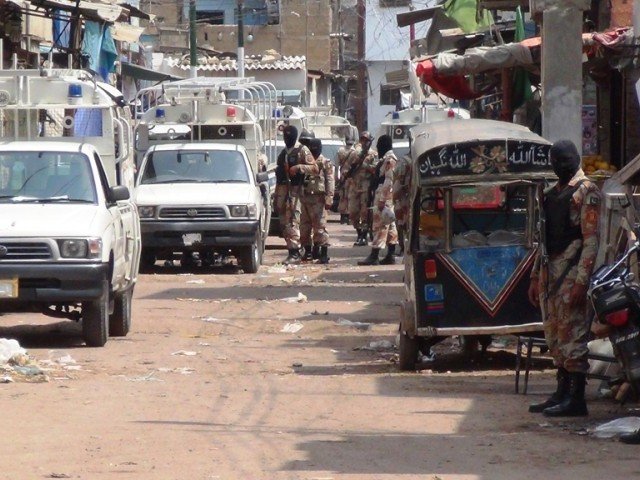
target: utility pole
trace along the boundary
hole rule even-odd
[[[245,70],[244,66],[245,61],[244,46],[244,21],[243,17],[244,13],[244,5],[243,0],[237,0],[238,28],[238,32],[237,37],[238,37],[237,60],[237,74],[238,78],[243,78],[245,75]]]
[[[366,75],[365,53],[366,37],[366,20],[366,5],[364,0],[358,0],[357,6],[358,26],[358,44],[357,42],[358,66],[357,93],[356,112],[356,124],[360,132],[364,131],[367,125],[366,116],[366,105],[367,101],[366,86],[367,82]]]
[[[190,0],[189,7],[189,36],[190,58],[190,78],[197,78],[197,48],[196,11],[196,0]]]

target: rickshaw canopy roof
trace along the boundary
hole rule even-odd
[[[420,181],[416,183],[437,184],[468,182],[472,183],[524,179],[537,180],[554,178],[549,155],[551,143],[523,126],[512,123],[480,119],[453,121],[449,120],[418,125],[411,129],[412,149],[412,160],[414,164],[414,174]]]
[[[418,157],[425,152],[449,144],[486,141],[491,140],[513,140],[551,145],[551,143],[522,125],[506,122],[481,119],[470,119],[462,121],[456,121],[448,120],[430,123],[420,124],[411,129],[411,136],[414,147],[414,158]]]

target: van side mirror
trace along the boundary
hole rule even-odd
[[[130,194],[129,189],[125,186],[114,186],[109,189],[108,196],[108,201],[113,203],[114,202],[126,200],[130,199]]]
[[[260,172],[256,174],[256,182],[259,183],[267,183],[269,180],[269,176],[268,172]]]

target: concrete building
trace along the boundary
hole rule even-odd
[[[409,68],[410,28],[398,28],[397,23],[397,14],[409,11],[411,2],[407,1],[381,1],[375,0],[366,2],[366,33],[365,56],[368,84],[366,89],[367,95],[367,130],[376,131],[386,114],[395,110],[401,92],[410,92],[409,83],[400,72]],[[415,38],[425,38],[430,22],[423,22],[415,25]]]

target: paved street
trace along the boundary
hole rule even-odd
[[[422,365],[420,373],[399,373],[396,367],[395,335],[402,288],[402,266],[354,267],[356,260],[368,254],[368,248],[353,248],[351,229],[333,222],[330,226],[335,245],[330,266],[306,265],[287,270],[275,264],[286,256],[282,239],[270,239],[264,265],[257,275],[240,275],[234,266],[191,272],[161,266],[141,276],[135,292],[133,330],[127,338],[111,339],[104,348],[84,348],[78,326],[33,315],[3,315],[0,336],[17,338],[46,373],[48,381],[37,382],[41,376],[17,378],[15,383],[1,385],[0,405],[3,412],[0,478],[155,479],[471,479],[630,478],[639,474],[637,448],[582,435],[586,429],[627,412],[608,400],[595,400],[594,385],[590,385],[590,418],[571,420],[550,420],[526,413],[526,403],[540,397],[513,394],[513,347],[492,348],[481,363],[462,360],[452,340],[439,347],[436,363]],[[552,373],[534,372],[530,390],[548,393],[552,384]]]

